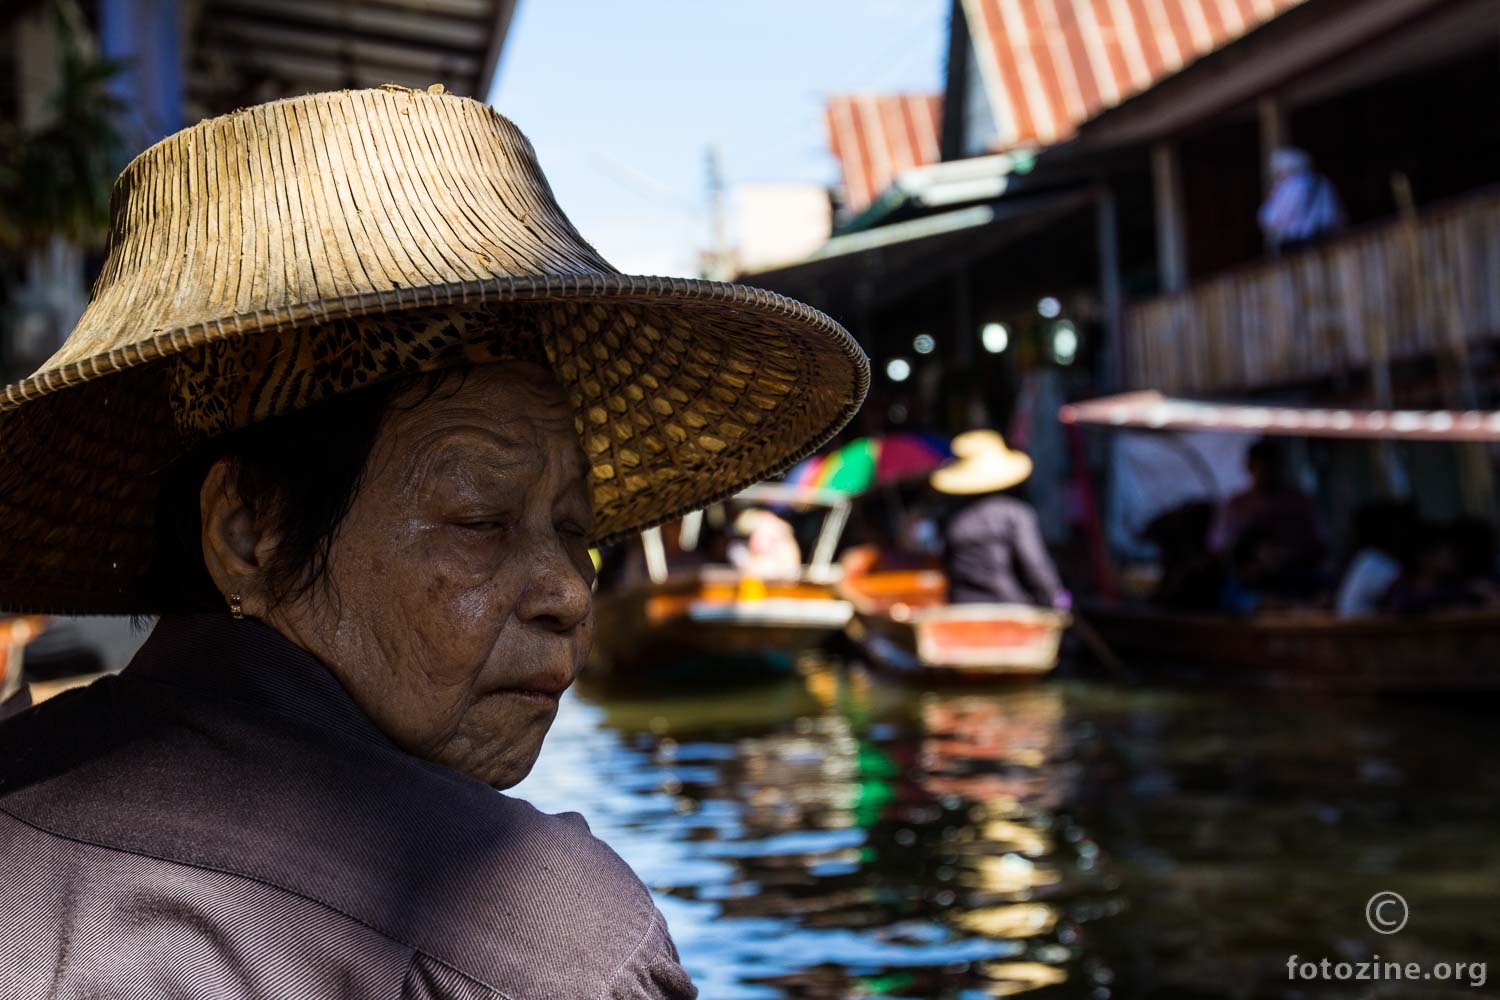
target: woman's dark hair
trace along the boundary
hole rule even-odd
[[[1457,518],[1448,527],[1446,533],[1455,553],[1459,574],[1466,580],[1480,579],[1487,580],[1493,579],[1496,572],[1497,550],[1497,534],[1493,523],[1487,519],[1470,515]]]
[[[266,571],[272,604],[299,598],[324,578],[331,544],[357,493],[379,430],[396,399],[409,389],[422,388],[416,403],[431,397],[451,374],[451,370],[388,381],[211,439],[166,469],[157,507],[155,548],[148,586],[152,605],[160,614],[227,610],[226,600],[210,578],[202,554],[200,493],[205,477],[215,463],[225,458],[233,462],[233,488],[259,518],[272,518],[282,541]]]
[[[1285,469],[1283,451],[1278,443],[1269,438],[1263,437],[1254,442],[1247,450],[1245,460],[1247,468],[1254,472],[1258,467],[1263,485],[1273,490],[1281,489],[1285,481]]]
[[[1419,527],[1419,518],[1415,509],[1409,502],[1384,500],[1364,504],[1355,513],[1353,523],[1353,539],[1358,548],[1372,548],[1386,553],[1399,562],[1405,562]]]

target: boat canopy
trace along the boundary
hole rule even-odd
[[[1211,431],[1301,437],[1354,438],[1387,440],[1474,441],[1500,441],[1500,411],[1356,410],[1208,402],[1171,398],[1153,390],[1110,396],[1063,406],[1058,417],[1064,424],[1140,430]]]
[[[826,511],[812,557],[805,565],[804,572],[807,579],[816,582],[830,582],[840,575],[833,563],[838,543],[850,513],[850,496],[838,490],[815,488],[779,483],[760,483],[746,489],[727,501],[733,504],[771,507],[822,508]],[[668,574],[665,544],[659,526],[644,530],[641,535],[649,578],[656,583],[665,581]],[[704,511],[698,510],[685,515],[682,521],[682,544],[685,549],[696,548]]]

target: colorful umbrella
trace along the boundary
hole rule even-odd
[[[785,479],[788,484],[834,490],[850,494],[862,493],[872,488],[926,475],[952,457],[945,438],[935,434],[901,433],[872,438],[858,439],[826,455],[813,456],[794,467]]]

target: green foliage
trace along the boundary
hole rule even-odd
[[[118,61],[82,55],[72,43],[60,45],[63,53],[61,80],[53,98],[51,122],[40,130],[24,131],[12,124],[0,129],[0,246],[23,249],[40,245],[57,234],[87,249],[102,245],[109,223],[108,204],[113,181],[123,162],[125,145],[119,124],[124,105],[111,90],[112,81],[125,67]]]

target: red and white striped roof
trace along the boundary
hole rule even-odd
[[[962,0],[982,79],[971,83],[985,87],[999,132],[997,149],[1053,143],[1069,137],[1082,122],[1140,92],[1194,60],[1235,39],[1304,0]]]
[[[927,94],[867,95],[837,95],[830,97],[824,112],[832,151],[840,162],[847,207],[859,213],[881,195],[905,169],[938,162],[941,97]]]

